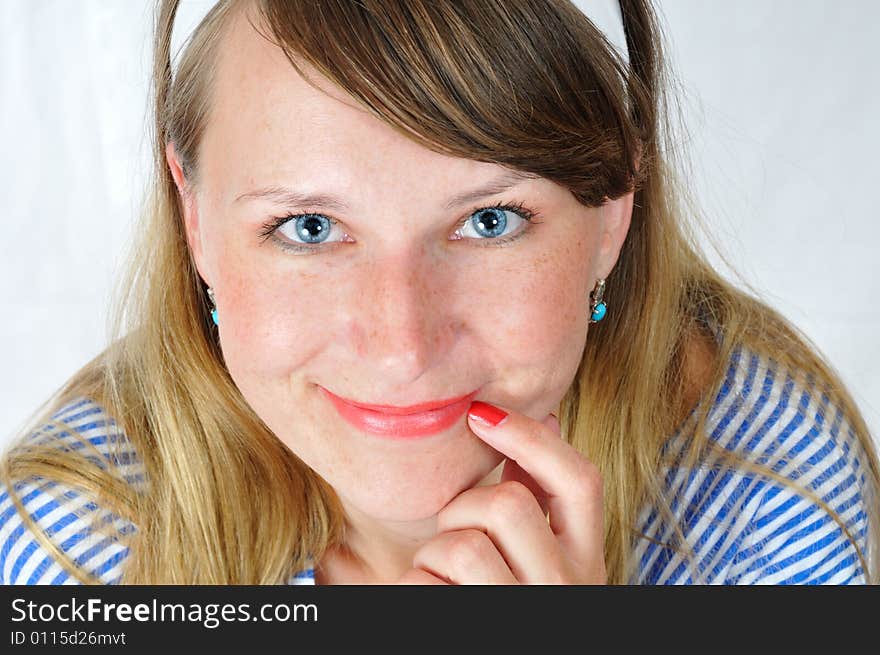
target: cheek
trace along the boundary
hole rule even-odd
[[[519,351],[552,349],[572,340],[573,335],[583,324],[582,316],[586,303],[581,297],[583,284],[581,277],[570,270],[554,265],[550,265],[542,269],[542,274],[531,277],[521,291],[521,300],[511,311],[511,315],[518,318],[512,323]]]
[[[495,368],[497,377],[502,380],[503,392],[515,403],[531,398],[537,409],[544,410],[562,397],[576,374],[586,341],[588,318],[587,278],[590,264],[589,253],[583,243],[577,241],[568,246],[549,250],[554,256],[537,256],[526,265],[510,272],[505,278],[511,283],[505,290],[495,295],[481,307],[480,340]]]
[[[273,379],[286,378],[292,370],[297,368],[310,359],[327,339],[319,327],[327,323],[328,303],[315,301],[322,291],[326,294],[325,283],[313,276],[296,274],[296,284],[291,284],[290,273],[284,274],[266,267],[260,268],[235,264],[234,260],[223,269],[222,305],[218,299],[220,341],[225,361],[230,373],[242,389]]]
[[[495,340],[499,349],[506,352],[512,366],[526,367],[529,372],[543,371],[552,372],[573,359],[578,360],[586,336],[588,301],[585,285],[590,263],[588,254],[578,241],[569,246],[557,248],[552,256],[542,255],[536,257],[507,277],[512,281],[503,293],[498,293],[493,300],[492,323],[497,333]]]

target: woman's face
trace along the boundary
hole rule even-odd
[[[201,182],[185,212],[190,246],[203,279],[214,288],[219,315],[219,339],[228,370],[247,402],[284,443],[336,489],[344,503],[378,519],[406,521],[431,517],[457,494],[481,481],[501,460],[501,456],[469,432],[465,416],[439,434],[413,439],[391,439],[367,433],[345,422],[320,388],[362,403],[403,406],[464,395],[515,409],[540,420],[555,409],[575,376],[587,334],[590,289],[610,272],[628,227],[631,196],[599,209],[584,208],[567,190],[544,179],[522,179],[506,190],[456,202],[456,197],[483,188],[505,176],[501,166],[441,155],[417,145],[370,115],[322,78],[320,93],[299,77],[281,52],[238,18],[223,43],[209,123],[201,146]],[[531,224],[512,210],[477,211],[500,204],[528,207],[536,216]],[[273,218],[311,212],[312,218],[292,219],[266,237],[264,233]],[[337,203],[298,202],[283,195],[330,195]],[[184,184],[171,146],[167,158],[179,184]]]

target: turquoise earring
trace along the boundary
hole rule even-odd
[[[219,326],[218,313],[216,306],[216,303],[213,290],[212,288],[208,287],[207,290],[207,294],[211,303],[212,307],[211,311],[211,315],[214,325]]]
[[[605,317],[607,309],[606,303],[603,301],[603,297],[605,288],[605,279],[598,280],[594,289],[590,294],[590,301],[591,317],[588,323],[596,323],[600,321]]]

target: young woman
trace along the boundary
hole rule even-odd
[[[50,400],[3,459],[0,515],[0,575],[4,583],[563,583],[852,583],[878,580],[878,460],[864,420],[837,375],[793,325],[770,307],[723,281],[695,246],[684,192],[675,180],[664,93],[667,77],[657,19],[648,0],[589,3],[586,13],[567,0],[361,0],[224,0],[214,3],[177,62],[171,47],[178,1],[159,2],[155,44],[155,183],[118,311],[118,337]]]

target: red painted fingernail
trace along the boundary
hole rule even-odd
[[[508,413],[490,404],[480,401],[474,401],[471,405],[469,411],[469,415],[482,422],[490,426],[496,426],[507,417]]]

